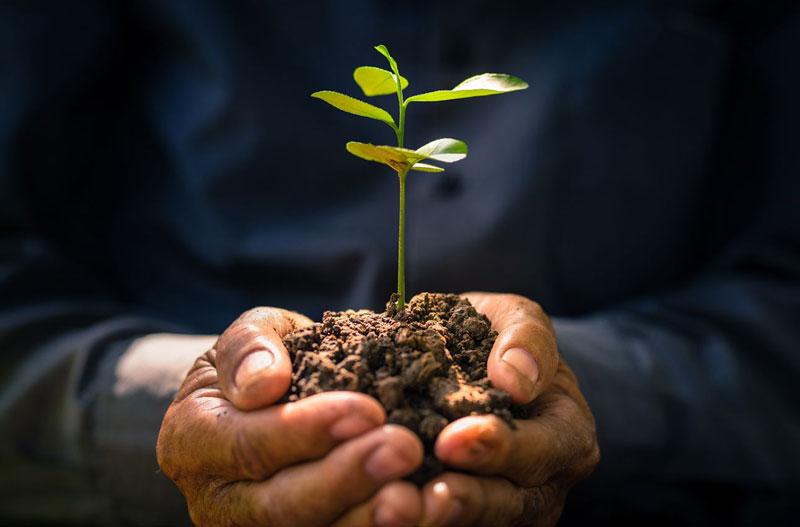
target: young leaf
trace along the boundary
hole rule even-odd
[[[438,172],[444,170],[439,167],[418,162],[428,158],[443,162],[451,163],[463,159],[467,154],[467,145],[459,140],[448,138],[442,138],[431,142],[416,150],[390,146],[356,142],[348,142],[346,148],[352,154],[363,159],[382,163],[390,166],[397,171],[410,167],[421,171]]]
[[[386,57],[389,62],[391,68],[395,75],[400,76],[399,73],[397,64],[395,60],[389,53],[387,47],[382,44],[374,47],[379,52],[385,57]]]
[[[413,96],[406,99],[406,103],[415,102],[433,102],[499,94],[528,88],[528,84],[519,78],[505,74],[498,74],[486,73],[469,78],[462,82],[451,90],[439,90]]]
[[[396,92],[396,76],[391,72],[380,68],[368,66],[364,66],[357,68],[354,72],[354,80],[359,85],[366,96],[373,96],[391,94]],[[408,80],[401,76],[401,86],[404,90],[408,85]]]
[[[443,168],[436,166],[424,163],[418,162],[410,168],[410,169],[425,172],[443,172],[444,170]]]
[[[465,158],[467,154],[467,145],[462,141],[450,138],[441,138],[433,141],[417,149],[416,152],[424,157],[443,162],[451,163]]]
[[[366,160],[373,161],[385,164],[391,167],[398,172],[412,166],[426,157],[426,156],[413,150],[402,148],[383,145],[375,145],[367,143],[353,142],[347,142],[346,149],[352,154]]]
[[[310,96],[320,99],[345,112],[382,121],[391,127],[396,130],[396,126],[394,120],[390,114],[381,108],[337,92],[331,91],[317,91]]]

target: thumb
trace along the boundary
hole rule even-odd
[[[537,302],[518,295],[470,292],[464,294],[477,310],[487,315],[498,335],[488,360],[487,373],[493,385],[508,392],[516,404],[527,404],[540,394],[551,382],[557,369],[559,360],[554,331],[549,319]]]
[[[287,351],[282,342],[283,337],[295,329],[311,325],[312,321],[300,314],[278,308],[262,307],[245,312],[220,336],[216,346],[216,362],[220,385],[225,396],[240,410],[250,410],[273,404],[284,395],[291,381],[291,362]]]

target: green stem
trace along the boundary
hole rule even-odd
[[[402,101],[402,95],[399,91],[400,100],[401,100],[399,107],[399,125],[397,134],[398,140],[398,147],[403,148],[404,144],[405,113],[406,107]]]
[[[406,177],[411,167],[406,167],[398,171],[399,181],[400,185],[399,216],[398,251],[398,267],[397,308],[398,312],[404,310],[405,304],[405,256],[404,252],[405,238],[405,189]],[[398,126],[397,131],[398,147],[403,148],[404,144],[405,114],[406,108],[404,101],[399,72],[395,67],[394,72],[397,77],[396,82],[399,107]]]
[[[404,251],[405,239],[405,187],[406,179],[409,169],[407,168],[398,172],[400,187],[399,212],[398,263],[398,285],[397,292],[398,296],[397,303],[397,310],[400,311],[404,310],[405,304],[405,273],[404,269],[405,257]]]

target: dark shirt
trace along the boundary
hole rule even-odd
[[[387,66],[373,45],[386,43],[410,82],[407,95],[449,87],[478,72],[505,71],[531,82],[530,90],[500,97],[409,106],[406,144],[414,148],[440,136],[466,140],[471,154],[442,174],[413,173],[408,182],[407,261],[409,291],[507,291],[535,298],[554,319],[560,351],[575,371],[596,416],[603,459],[597,471],[568,501],[565,522],[780,523],[800,487],[800,388],[800,147],[798,142],[800,13],[797,3],[637,2],[591,3],[443,2],[208,2],[4,2],[0,7],[0,250],[0,517],[83,522],[171,523],[186,517],[180,495],[157,470],[153,446],[170,393],[114,391],[118,361],[132,339],[154,332],[217,333],[252,305],[278,305],[318,318],[324,309],[381,308],[394,288],[396,268],[397,179],[388,168],[354,158],[343,149],[348,139],[391,145],[395,134],[381,123],[340,113],[308,95],[327,88],[361,97],[351,75],[357,65]],[[396,113],[396,99],[388,96],[371,101]]]

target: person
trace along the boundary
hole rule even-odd
[[[8,523],[174,524],[196,522],[367,523],[554,523],[570,486],[589,472],[597,458],[592,413],[603,458],[592,476],[569,493],[562,524],[789,524],[800,481],[800,416],[796,407],[800,300],[800,161],[795,144],[800,76],[790,65],[798,48],[800,12],[796,4],[619,2],[612,7],[569,2],[546,6],[472,2],[352,2],[334,4],[174,2],[0,4],[0,102],[0,349],[6,362],[0,387],[0,519]],[[326,309],[382,306],[394,286],[396,183],[391,173],[346,155],[344,141],[391,142],[391,130],[332,110],[307,96],[319,88],[357,94],[349,74],[359,64],[385,66],[371,47],[384,42],[398,60],[411,94],[454,85],[472,74],[495,69],[529,80],[532,89],[509,96],[410,108],[406,138],[411,147],[441,136],[456,136],[471,145],[469,158],[441,175],[422,174],[408,181],[407,267],[410,290],[515,292],[469,294],[501,330],[494,381],[545,411],[513,431],[481,418],[454,425],[440,440],[437,453],[460,471],[419,490],[401,481],[421,456],[414,436],[384,424],[380,407],[361,394],[323,394],[290,407],[271,404],[286,372],[278,340],[289,319],[303,325]],[[499,358],[510,349],[519,370],[539,359],[520,382]]]

